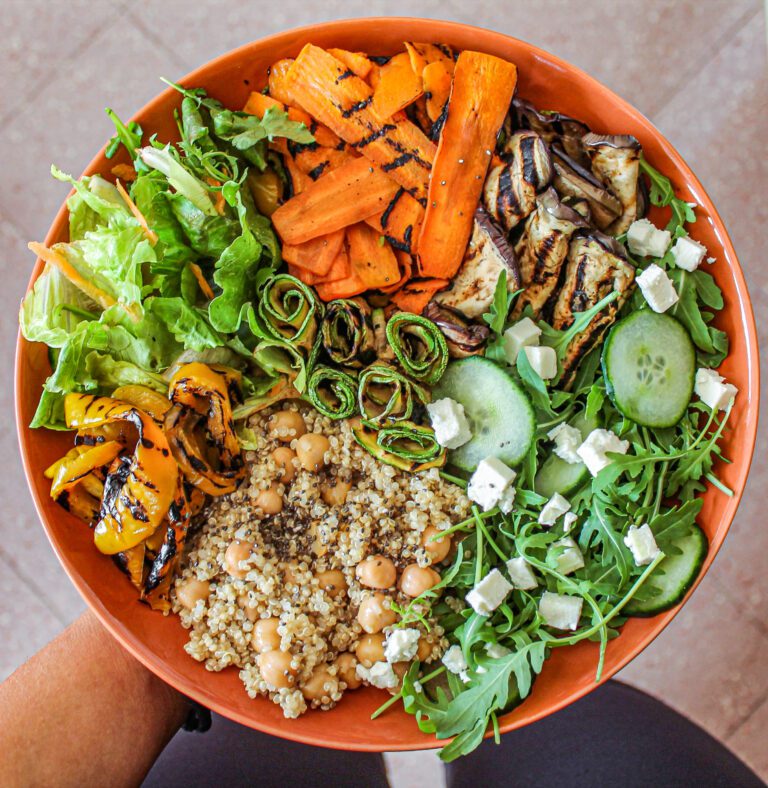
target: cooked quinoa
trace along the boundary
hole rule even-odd
[[[348,421],[332,421],[310,409],[291,404],[253,415],[249,424],[255,436],[253,450],[246,451],[247,475],[237,492],[215,500],[204,513],[200,526],[191,534],[172,596],[173,608],[191,635],[184,649],[213,672],[236,665],[249,696],[266,695],[281,706],[286,717],[295,718],[310,706],[329,709],[340,699],[345,689],[360,685],[354,671],[358,655],[364,667],[373,663],[365,658],[365,645],[356,657],[355,651],[366,636],[357,617],[361,601],[379,592],[402,608],[413,601],[394,585],[386,589],[365,588],[356,577],[356,566],[368,556],[380,555],[393,561],[399,578],[406,565],[430,566],[430,556],[421,544],[424,530],[429,526],[442,530],[469,516],[470,503],[462,489],[440,478],[437,468],[412,475],[379,462],[357,444]],[[269,434],[274,412],[301,411],[308,432],[327,437],[329,445],[323,469],[305,471],[294,458],[295,477],[287,484],[278,483],[282,473],[271,454],[279,447],[298,448],[294,431],[280,441]],[[276,619],[280,650],[290,655],[288,685],[278,689],[263,676],[253,630],[264,619]],[[446,645],[442,629],[432,620],[429,632],[415,623],[407,626],[421,628],[420,651],[424,662],[440,658]],[[270,488],[282,496],[282,512],[267,515],[256,498]],[[341,570],[348,589],[340,593],[319,574],[331,570]],[[341,483],[351,485],[343,504],[329,504],[329,489]],[[245,543],[244,557],[234,569],[226,552],[233,542]],[[336,661],[343,652],[352,652],[347,658],[347,673]],[[205,589],[190,600],[189,588]],[[383,637],[392,629],[391,625],[383,628]]]

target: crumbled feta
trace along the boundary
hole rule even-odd
[[[528,562],[521,556],[507,560],[506,565],[508,573],[514,588],[521,590],[532,590],[538,586],[537,580]]]
[[[503,346],[506,359],[509,364],[515,366],[518,356],[523,347],[537,345],[539,344],[539,338],[542,332],[535,322],[528,317],[524,317],[504,332],[503,339]]]
[[[547,437],[555,442],[555,454],[569,464],[574,464],[583,462],[577,453],[577,448],[582,442],[581,432],[575,427],[563,422],[550,430],[547,434]]]
[[[511,650],[497,643],[486,643],[485,648],[487,655],[493,659],[500,659],[510,654]]]
[[[538,518],[538,523],[547,526],[553,526],[559,517],[569,511],[571,506],[570,502],[558,493],[555,493],[544,506],[541,511]]]
[[[578,455],[586,465],[592,476],[597,476],[599,471],[611,464],[612,460],[607,456],[607,452],[626,454],[629,448],[629,442],[618,438],[612,431],[603,429],[594,429],[587,437],[577,450]]]
[[[549,380],[557,376],[557,357],[554,349],[547,346],[527,346],[523,348],[532,369],[544,380]]]
[[[679,297],[670,278],[664,270],[655,264],[651,264],[636,278],[636,282],[650,308],[657,313],[663,313],[678,301]]]
[[[449,398],[442,398],[426,405],[435,437],[440,446],[450,449],[457,449],[472,438],[472,434],[465,413],[463,405]]]
[[[706,262],[710,265],[714,264],[716,262],[716,258],[714,257],[707,257]]]
[[[688,236],[683,236],[678,238],[672,250],[676,266],[690,272],[694,271],[698,268],[707,252],[706,247]]]
[[[728,408],[738,392],[738,388],[732,384],[725,383],[725,379],[714,370],[707,368],[699,368],[696,373],[694,391],[704,403],[713,410],[723,410]]]
[[[660,230],[647,219],[641,219],[632,223],[627,232],[627,242],[630,250],[633,254],[642,256],[663,257],[671,242],[671,233],[666,230]]]
[[[498,569],[492,569],[466,596],[466,600],[479,615],[490,615],[507,597],[513,587],[504,577]]]
[[[445,652],[442,658],[442,662],[449,672],[459,675],[468,669],[468,665],[464,657],[461,647],[458,645],[453,645]]]
[[[650,526],[646,523],[638,527],[631,525],[623,541],[631,552],[637,566],[642,566],[651,563],[660,553]]]
[[[459,673],[459,677],[464,684],[468,684],[470,682],[470,678],[468,670],[464,670]]]
[[[497,504],[500,511],[504,514],[508,514],[512,511],[516,494],[516,488],[510,484],[503,493]]]
[[[494,457],[488,457],[480,462],[468,484],[467,491],[467,496],[481,507],[484,511],[488,511],[496,506],[500,501],[505,492],[517,476],[515,472],[498,459]]]
[[[423,691],[423,687],[421,683],[417,680],[414,680],[412,683],[414,690],[418,693],[422,693]]]
[[[554,542],[549,548],[555,555],[555,559],[557,571],[564,575],[568,575],[585,566],[583,555],[576,542],[569,536]]]
[[[357,676],[362,680],[367,682],[373,686],[382,689],[390,689],[395,688],[398,684],[399,680],[390,663],[384,661],[380,661],[373,664],[370,670],[361,664],[357,663],[356,670]]]
[[[391,663],[403,662],[411,660],[416,654],[418,647],[418,643],[420,636],[420,630],[413,628],[407,629],[396,629],[389,632],[386,639],[384,654],[387,661]]]
[[[563,529],[564,533],[569,533],[578,518],[576,514],[572,512],[567,512],[564,516]]]
[[[546,590],[542,595],[539,604],[539,612],[547,625],[554,628],[564,630],[577,630],[583,603],[582,597],[555,594]]]

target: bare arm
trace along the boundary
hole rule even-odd
[[[91,613],[86,613],[17,671],[0,686],[0,786],[139,785],[164,747],[184,721],[189,709],[187,700],[152,674],[119,646]]]

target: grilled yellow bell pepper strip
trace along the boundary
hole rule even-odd
[[[112,398],[137,407],[149,414],[157,421],[162,422],[166,412],[170,409],[171,403],[168,398],[156,391],[147,387],[139,385],[127,385],[117,388],[112,394]]]
[[[95,427],[116,421],[124,421],[134,425],[138,433],[138,440],[132,457],[115,460],[106,481],[101,517],[94,530],[94,541],[101,552],[112,555],[133,548],[154,532],[166,516],[176,493],[179,470],[162,429],[145,411],[112,398],[78,394],[68,394],[65,399],[65,415],[67,426],[75,429]]]
[[[63,491],[79,483],[95,469],[110,464],[123,448],[121,444],[115,441],[110,441],[86,449],[73,458],[70,451],[57,465],[51,486],[51,496],[56,500]]]

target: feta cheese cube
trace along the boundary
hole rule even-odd
[[[526,346],[523,349],[532,368],[543,380],[549,380],[557,376],[558,369],[556,352],[553,348],[546,346]]]
[[[470,499],[479,505],[484,511],[488,511],[496,506],[501,500],[505,492],[516,477],[516,473],[497,458],[489,457],[480,462],[468,484],[467,494]]]
[[[493,659],[500,659],[510,654],[511,650],[497,643],[486,643],[485,650],[489,657]]]
[[[571,506],[570,502],[558,493],[555,493],[544,506],[541,511],[538,518],[538,523],[545,526],[553,526],[559,517],[570,510]]]
[[[504,332],[503,339],[503,347],[505,356],[508,363],[513,366],[516,364],[519,353],[523,347],[537,345],[539,344],[539,338],[542,332],[535,322],[528,317],[524,317]]]
[[[630,250],[633,254],[642,256],[663,257],[671,242],[671,233],[666,230],[660,230],[647,219],[641,219],[632,223],[627,232],[627,242]]]
[[[524,590],[532,590],[538,586],[537,580],[528,562],[522,556],[509,559],[506,563],[509,576],[515,589]]]
[[[556,564],[557,571],[564,575],[568,575],[585,566],[583,555],[576,542],[569,536],[552,543],[549,550],[553,553]]]
[[[435,437],[440,446],[450,449],[457,449],[471,439],[472,435],[465,413],[463,405],[449,398],[442,398],[426,405]]]
[[[577,630],[583,603],[582,597],[555,594],[546,590],[542,595],[539,604],[539,612],[547,625],[560,630]]]
[[[650,526],[646,523],[638,527],[631,525],[623,541],[631,552],[637,566],[642,566],[651,563],[660,553]]]
[[[361,664],[357,664],[356,669],[357,676],[362,680],[367,682],[373,686],[382,689],[391,689],[396,687],[399,681],[398,677],[394,672],[391,664],[385,661],[380,661],[373,664],[370,670]]]
[[[396,629],[389,632],[386,639],[384,652],[386,661],[390,663],[404,662],[412,659],[416,654],[418,647],[418,642],[421,634],[419,630],[414,628],[407,629]]]
[[[707,252],[706,247],[688,236],[679,237],[672,249],[676,266],[690,272],[694,271],[698,268]]]
[[[547,437],[555,442],[555,454],[562,459],[571,464],[581,463],[582,461],[577,452],[578,447],[582,442],[581,432],[575,427],[563,422],[552,429],[547,433]]]
[[[564,516],[563,529],[564,533],[569,533],[573,527],[575,523],[578,518],[576,514],[572,512],[567,512]]]
[[[738,388],[732,384],[725,383],[725,379],[714,370],[707,368],[699,368],[696,373],[694,391],[705,404],[713,410],[723,410],[728,408],[738,392]]]
[[[504,577],[498,569],[492,569],[466,596],[466,600],[479,615],[489,615],[504,602],[513,587]]]
[[[468,669],[468,665],[464,657],[461,647],[458,645],[453,645],[445,652],[442,658],[443,663],[449,672],[459,675]]]
[[[505,490],[499,500],[497,505],[500,511],[504,514],[508,514],[512,511],[516,494],[516,488],[510,484]]]
[[[612,431],[603,429],[594,429],[587,437],[577,450],[578,455],[586,465],[592,476],[597,476],[599,471],[611,464],[612,460],[606,456],[607,452],[626,454],[629,448],[629,442],[618,438]]]
[[[679,298],[672,282],[665,271],[656,264],[651,264],[636,278],[636,282],[648,304],[654,312],[663,313],[677,302]]]

